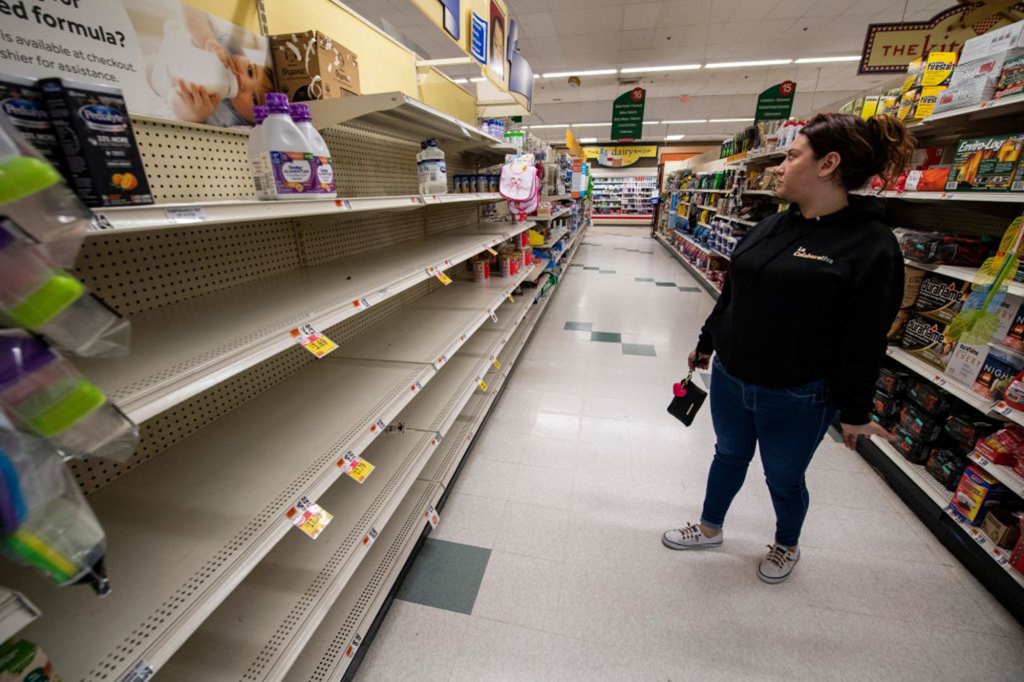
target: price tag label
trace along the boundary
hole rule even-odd
[[[509,294],[507,294],[507,300],[510,302],[514,303],[514,299],[511,293]]]
[[[351,202],[346,199],[339,199],[334,201],[337,208],[345,210],[351,210]]]
[[[422,386],[421,382],[417,381],[412,385],[411,384],[410,390],[413,392],[418,392],[416,391],[422,390]]]
[[[447,356],[445,355],[441,355],[437,360],[436,364],[440,365],[444,364],[447,360]]]
[[[321,334],[311,324],[304,324],[299,327],[295,328],[290,331],[290,335],[293,340],[310,352],[319,359],[325,356],[337,348],[337,345],[327,337]]]
[[[364,538],[362,544],[368,548],[373,545],[376,540],[378,536],[378,532],[375,528],[371,528]]]
[[[935,384],[941,387],[945,386],[946,382],[945,378],[940,375],[936,374],[932,379]]]
[[[365,460],[359,459],[351,470],[345,473],[359,484],[364,483],[367,477],[372,473],[375,468],[375,466]]]
[[[431,444],[432,447],[436,447],[442,442],[443,438],[442,434],[439,432],[435,432],[434,436],[432,437]]]
[[[1013,408],[1003,401],[998,401],[994,407],[995,411],[1004,416],[1011,416],[1013,413]]]
[[[361,645],[362,639],[361,635],[356,635],[349,646],[346,652],[346,656],[351,658],[357,652]]]
[[[943,192],[940,194],[940,198],[945,200],[946,199],[952,199],[954,195],[953,193],[947,192]]]
[[[894,352],[893,348],[887,346],[886,351],[886,355],[889,356],[893,356]]]
[[[497,357],[493,357],[491,361],[495,369],[499,369],[501,368],[501,364],[498,358]]]
[[[93,214],[93,219],[91,220],[87,231],[93,232],[94,231],[100,231],[115,230],[114,226],[103,213],[97,213],[99,212]]]
[[[360,460],[351,449],[343,457],[336,462],[336,466],[343,469],[343,473],[348,473],[355,465]]]
[[[316,539],[334,517],[318,505],[309,501],[305,496],[296,503],[293,515],[290,509],[290,519],[293,524],[312,539]]]
[[[416,197],[410,197],[410,201],[412,204],[419,205],[423,205],[426,203],[424,199],[423,198],[419,196],[414,196]]]
[[[479,388],[484,392],[488,391],[488,386],[486,382],[482,379],[479,379],[478,384]]]
[[[985,456],[981,455],[976,452],[972,452],[970,456],[977,463],[983,467],[987,467],[992,463]]]
[[[367,299],[364,297],[353,301],[353,307],[358,309],[362,309],[371,307],[371,305]]]
[[[425,512],[425,516],[430,524],[432,528],[436,528],[439,522],[439,515],[433,506],[429,506]]]
[[[184,224],[206,222],[206,215],[201,207],[195,207],[182,207],[168,208],[164,210],[167,221],[173,224]]]
[[[370,429],[371,433],[380,432],[384,431],[386,428],[386,424],[382,419],[378,419],[374,424],[372,424]]]
[[[492,248],[488,247],[486,250],[492,255],[494,256],[498,255],[498,252]]]
[[[495,312],[494,311],[490,311],[490,317],[493,323],[497,323],[498,322],[498,318]]]
[[[452,282],[451,278],[442,271],[437,269],[435,276],[442,284],[446,286],[451,284]]]

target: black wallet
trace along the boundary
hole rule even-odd
[[[692,425],[694,419],[707,397],[707,393],[692,381],[693,372],[691,371],[686,378],[681,381],[680,385],[684,391],[683,395],[674,396],[667,410],[671,415],[687,426]]]

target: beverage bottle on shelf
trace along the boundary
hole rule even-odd
[[[41,244],[52,261],[63,267],[72,266],[94,216],[65,184],[59,171],[26,142],[5,116],[0,116],[0,214],[15,224],[33,240]]]
[[[60,348],[79,356],[106,356],[127,354],[130,332],[130,324],[89,294],[81,282],[51,261],[40,246],[28,240],[11,224],[0,220],[0,323],[25,329],[47,336]]]
[[[17,432],[0,415],[0,552],[15,563],[36,568],[58,585],[89,584],[101,596],[106,595],[110,589],[104,565],[106,546],[104,531],[57,451],[45,441]]]
[[[317,192],[322,195],[335,196],[337,192],[330,150],[320,133],[316,130],[312,123],[311,113],[307,104],[290,104],[290,110],[292,118],[306,138],[308,146],[314,155],[316,166],[315,175]]]
[[[130,457],[137,443],[137,431],[134,425],[107,401],[106,395],[40,339],[16,330],[2,330],[0,334],[0,408],[19,430],[47,439],[67,457],[89,458],[94,456],[124,462]]]
[[[252,172],[255,189],[255,194],[258,199],[267,199],[267,189],[263,163],[263,155],[269,151],[266,138],[266,128],[262,126],[269,113],[266,106],[258,105],[254,107],[254,127],[250,134],[247,146],[247,154]]]
[[[317,199],[321,196],[316,190],[315,160],[306,137],[291,118],[287,95],[280,93],[268,93],[266,97],[268,115],[260,127],[264,130],[267,149],[262,156],[262,168],[266,183],[266,199],[276,200],[291,199]]]
[[[444,152],[439,149],[437,139],[431,138],[421,144],[421,151],[417,156],[418,165],[419,187],[420,194],[427,195],[446,194],[448,190],[445,156]]]

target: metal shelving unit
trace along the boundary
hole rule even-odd
[[[944,275],[965,281],[972,282],[976,279],[979,269],[970,267],[923,263],[909,259],[904,259],[905,264],[912,267],[929,271]],[[1006,283],[1009,294],[1018,296],[1024,296],[1024,283],[1009,281]]]
[[[83,360],[77,363],[131,419],[138,422],[149,418],[270,357],[295,345],[288,331],[304,323],[323,330],[380,303],[458,263],[533,226],[529,223],[483,223],[338,262],[276,275],[241,288],[230,289],[133,316],[132,354],[125,358]]]
[[[1024,498],[1024,478],[1019,474],[1010,466],[995,464],[985,457],[976,452],[972,452],[969,456],[971,460],[1005,485],[1015,494]]]
[[[97,219],[90,228],[100,232],[165,229],[201,223],[214,224],[288,218],[300,218],[334,214],[338,215],[374,211],[409,210],[429,206],[498,201],[503,197],[497,193],[461,193],[455,194],[385,196],[272,201],[215,201],[191,203],[169,203],[140,206],[93,209]]]
[[[14,636],[40,616],[40,611],[32,603],[19,593],[0,587],[0,642],[6,641]]]
[[[536,222],[546,222],[553,221],[571,214],[572,210],[568,207],[564,207],[553,212],[551,216],[546,217],[536,216],[530,216],[530,219]]]
[[[656,234],[655,237],[661,244],[698,282],[716,301],[720,297],[721,293],[713,283],[708,279],[704,273],[692,264],[680,253],[660,234]]]

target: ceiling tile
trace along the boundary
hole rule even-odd
[[[705,0],[672,0],[661,3],[662,8],[657,25],[661,27],[667,27],[697,25],[706,25],[709,21],[712,3]]]
[[[626,30],[621,33],[621,50],[636,50],[649,49],[654,39],[655,29],[642,29],[640,30]]]
[[[552,36],[556,35],[555,27],[553,22],[552,15],[548,12],[538,12],[540,13],[520,14],[515,15],[515,18],[522,28],[523,33],[531,37],[537,37]]]
[[[811,8],[817,4],[817,0],[780,0],[773,9],[771,13],[771,17],[776,18],[798,18],[802,16]]]
[[[556,32],[560,35],[577,35],[603,32],[622,27],[625,10],[624,6],[614,6],[610,7],[590,7],[584,11],[572,10],[551,12]]]
[[[709,21],[711,23],[719,23],[728,21],[731,16],[737,11],[741,3],[741,0],[715,0],[711,3],[711,11]]]
[[[764,19],[772,16],[775,7],[778,3],[778,0],[741,0],[738,6],[730,16],[730,20],[735,21],[744,21]]]
[[[644,29],[654,28],[658,24],[658,20],[662,7],[662,3],[656,2],[652,3],[640,4],[628,7],[625,12],[623,26],[623,30]]]

